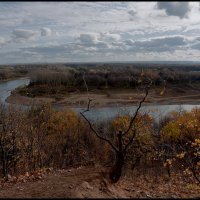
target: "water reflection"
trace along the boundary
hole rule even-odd
[[[126,115],[124,114],[132,115],[134,114],[137,108],[137,106],[131,106],[127,107],[116,107],[96,108],[90,110],[90,111],[85,113],[85,114],[90,120],[97,121],[107,121],[112,119],[118,115]],[[141,107],[140,112],[140,113],[145,114],[145,113],[150,115],[157,121],[159,121],[160,120],[170,112],[175,111],[188,111],[192,110],[192,108],[196,107],[200,107],[200,105],[194,105],[184,104],[180,105],[176,104],[178,105],[157,105],[145,106]],[[75,108],[73,109],[77,112],[83,111],[85,109],[81,108]]]
[[[123,106],[119,107],[114,107],[94,108],[84,114],[91,120],[95,121],[99,121],[101,122],[110,120],[118,115],[128,114],[133,115],[137,107],[135,106]],[[172,111],[180,111],[184,110],[189,111],[193,108],[197,106],[198,107],[200,107],[200,105],[194,105],[184,104],[180,105],[176,104],[177,105],[155,105],[145,106],[141,107],[140,112],[143,113],[147,113],[153,117],[154,117],[156,121],[158,121],[164,117],[168,113]],[[27,77],[22,79],[18,79],[9,81],[1,82],[0,83],[0,103],[4,103],[2,104],[7,105],[9,104],[4,100],[10,95],[11,91],[20,86],[27,85],[28,85],[30,81]],[[19,108],[24,108],[22,109],[30,108],[30,106],[17,105],[13,105]],[[78,113],[84,110],[84,108],[73,108],[74,111]],[[63,108],[64,107],[58,106],[54,106],[54,108],[59,110]]]

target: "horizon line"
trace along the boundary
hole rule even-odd
[[[103,64],[110,63],[114,64],[121,63],[131,63],[129,64],[134,63],[157,63],[161,62],[165,63],[169,62],[180,63],[185,63],[183,62],[187,63],[191,62],[192,63],[200,63],[200,61],[186,61],[188,60],[182,61],[175,61],[171,60],[167,61],[166,60],[154,61],[151,60],[147,61],[79,61],[63,62],[34,62],[26,63],[28,62],[24,63],[8,63],[0,64],[0,66],[5,65],[32,65],[37,64],[35,65],[40,64],[92,64],[105,63]]]

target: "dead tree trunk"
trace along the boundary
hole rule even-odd
[[[116,182],[120,179],[122,173],[122,169],[124,164],[124,154],[123,150],[122,135],[122,131],[119,131],[118,136],[117,134],[118,138],[118,151],[116,151],[116,158],[114,166],[112,167],[109,175],[111,180],[115,183]]]
[[[122,169],[124,164],[124,155],[122,153],[118,152],[116,155],[116,158],[114,166],[112,167],[109,175],[111,180],[115,183],[116,182],[120,179],[122,173]]]
[[[5,151],[4,150],[2,146],[1,150],[2,156],[2,160],[1,158],[2,162],[2,172],[4,177],[6,177],[8,173],[7,162],[7,152]]]
[[[82,116],[87,122],[90,128],[97,137],[102,140],[108,143],[112,149],[115,153],[115,162],[109,173],[109,176],[112,182],[113,181],[115,183],[120,179],[122,172],[123,167],[125,163],[125,156],[133,141],[136,135],[136,131],[135,124],[136,118],[141,107],[143,102],[145,101],[148,94],[151,83],[151,82],[147,85],[145,95],[141,101],[140,101],[138,106],[133,117],[131,117],[129,124],[129,125],[126,131],[122,133],[121,129],[118,134],[117,132],[117,139],[118,145],[116,145],[111,141],[107,138],[98,133],[98,132],[93,126],[93,125],[90,120],[86,117],[84,113],[89,111],[90,109],[90,104],[92,100],[92,99],[89,98],[89,94],[88,97],[88,102],[87,109],[80,113]],[[125,136],[129,138],[127,143],[125,144],[123,144],[123,139]],[[87,84],[83,75],[83,80],[88,94],[88,89]],[[129,131],[130,131],[132,130],[132,132],[131,136],[128,136]],[[134,130],[133,131],[132,129],[134,126]]]

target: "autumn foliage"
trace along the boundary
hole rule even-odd
[[[171,120],[162,128],[161,133],[161,144],[165,145],[166,147],[162,153],[168,157],[168,164],[165,164],[165,167],[173,165],[177,168],[181,169],[182,172],[187,175],[194,175],[198,182],[200,182],[200,108],[195,108],[190,112],[185,112],[181,113],[175,112],[171,113]]]
[[[39,169],[50,168],[66,168],[70,166],[93,164],[99,163],[105,165],[112,163],[113,155],[109,150],[109,146],[105,143],[97,138],[91,131],[89,127],[80,116],[69,109],[58,111],[54,110],[50,105],[47,104],[40,107],[32,107],[27,110],[21,110],[11,107],[5,108],[1,105],[0,112],[0,173],[2,177],[31,173]],[[136,130],[134,141],[126,155],[127,163],[126,167],[131,167],[132,170],[137,170],[143,173],[152,169],[156,172],[156,176],[159,174],[165,174],[170,175],[179,172],[184,176],[189,178],[194,177],[198,182],[200,175],[200,128],[200,109],[196,108],[189,112],[174,112],[169,115],[168,120],[162,124],[159,133],[155,134],[155,121],[150,115],[138,113],[133,127],[123,139],[123,143],[127,144],[132,131]],[[130,121],[130,115],[119,115],[109,123],[98,125],[109,128],[109,138],[112,139],[120,129],[123,133],[127,129]]]
[[[90,164],[94,163],[94,159],[101,157],[101,158],[106,157],[106,146],[96,139],[90,132],[89,128],[85,125],[77,114],[70,110],[56,111],[49,105],[44,105],[39,108],[33,107],[26,111],[19,110],[12,108],[6,109],[1,107],[0,113],[1,117],[0,126],[0,165],[1,175],[4,176],[23,173],[33,171],[39,168],[48,167],[59,168],[63,168],[75,165],[84,165],[90,163]],[[101,150],[105,148],[105,151]]]
[[[139,144],[140,149],[143,149],[151,146],[152,144],[153,146],[153,139],[152,135],[153,131],[154,120],[150,115],[146,114],[138,114],[135,121],[134,125],[134,129],[136,129],[135,144],[136,142],[138,146]],[[124,115],[120,116],[120,115],[113,120],[111,125],[113,129],[114,132],[117,132],[117,130],[121,130],[123,131],[127,130],[128,127],[130,122],[130,118],[128,115]],[[123,142],[127,143],[128,141],[129,135],[131,135],[133,130],[131,129],[125,138],[125,141]]]

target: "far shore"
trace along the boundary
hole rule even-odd
[[[98,91],[88,92],[90,93],[83,92],[69,93],[65,95],[49,96],[40,96],[32,98],[31,97],[23,96],[19,94],[18,89],[15,89],[11,94],[5,101],[12,104],[16,104],[30,106],[34,104],[37,105],[39,104],[50,103],[53,105],[61,107],[76,108],[87,107],[88,101],[88,96],[91,100],[91,106],[97,108],[107,107],[130,106],[134,106],[138,105],[138,102],[143,98],[144,94],[138,91],[134,90],[127,89],[119,90],[110,90],[105,93],[101,93]],[[187,104],[196,105],[200,104],[200,89],[196,88],[179,88],[175,87],[171,88],[169,86],[166,90],[163,96],[160,96],[158,89],[150,91],[149,95],[143,105],[167,105],[178,104],[176,105]]]
[[[0,83],[5,82],[17,80],[22,79],[27,79],[30,77],[18,76],[20,77],[15,77],[4,79],[2,79],[1,78]]]

